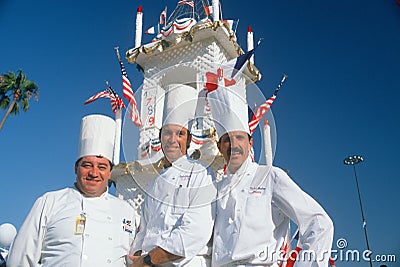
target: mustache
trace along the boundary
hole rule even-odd
[[[238,153],[242,155],[243,155],[243,150],[239,148],[229,148],[227,152],[229,156],[233,153]]]
[[[86,177],[87,180],[92,180],[97,178],[98,176],[99,175],[88,174]]]

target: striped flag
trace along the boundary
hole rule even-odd
[[[126,107],[125,106],[123,102],[122,98],[120,98],[117,94],[111,87],[108,83],[109,82],[106,82],[108,86],[109,87],[105,90],[108,92],[110,96],[110,100],[112,108],[113,113],[116,114],[117,109],[121,109]]]
[[[255,130],[260,122],[261,118],[267,113],[277,96],[277,93],[287,77],[286,73],[283,77],[272,96],[264,103],[259,106],[254,113],[253,117],[250,121],[249,123],[250,133],[252,134]]]
[[[107,81],[108,88],[105,90],[98,93],[94,95],[84,102],[85,105],[90,103],[100,98],[109,98],[112,108],[113,113],[115,114],[117,110],[117,109],[121,109],[125,107],[125,106],[122,100],[117,94],[111,87]]]
[[[108,92],[106,91],[108,90],[103,90],[105,91],[102,91],[94,95],[88,99],[84,102],[85,105],[90,103],[100,98],[110,98],[110,96]]]
[[[136,101],[134,97],[134,95],[131,84],[127,76],[127,74],[124,66],[119,54],[118,47],[114,48],[116,49],[118,60],[120,64],[122,75],[123,93],[124,97],[128,99],[130,112],[129,117],[133,122],[136,126],[141,126],[142,124]]]
[[[193,9],[194,7],[194,2],[192,1],[182,0],[178,2],[178,5],[182,5],[185,4],[191,6]]]

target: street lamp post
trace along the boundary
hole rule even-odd
[[[367,247],[368,251],[372,251],[370,249],[368,238],[366,221],[362,204],[361,196],[360,191],[357,174],[356,171],[356,164],[363,162],[363,157],[358,155],[354,155],[356,156],[350,156],[344,159],[344,164],[347,165],[352,165],[354,170],[354,172],[357,188],[358,195],[361,212],[363,222],[363,226],[366,242]],[[370,267],[373,267],[372,261],[371,257],[369,257]]]

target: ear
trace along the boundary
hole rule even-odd
[[[253,144],[253,139],[252,137],[249,141],[250,146],[249,147],[249,151],[250,151]]]
[[[221,144],[219,140],[217,143],[217,147],[219,151],[220,153],[221,151],[220,144]]]
[[[83,157],[79,158],[78,161],[77,159],[75,163],[74,170],[75,174],[77,174],[80,162],[81,161]]]
[[[188,135],[187,140],[186,149],[189,149],[191,143],[192,137],[192,136],[189,132]]]

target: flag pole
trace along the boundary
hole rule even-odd
[[[115,123],[116,123],[115,127],[114,148],[113,159],[113,163],[114,165],[118,165],[120,160],[120,146],[121,138],[122,118],[122,108],[121,106],[117,106],[115,116]],[[108,81],[107,80],[105,81],[108,87],[111,88],[111,87]],[[118,50],[118,47],[115,47],[116,50]]]
[[[354,155],[356,156],[351,156],[344,159],[344,164],[347,165],[353,165],[354,174],[357,188],[357,190],[359,201],[361,212],[363,224],[363,226],[367,248],[368,251],[371,252],[368,238],[367,229],[367,224],[366,219],[364,215],[364,211],[362,203],[361,195],[360,190],[357,173],[356,170],[356,164],[363,162],[363,157],[359,155]],[[369,259],[370,267],[373,267],[373,265],[371,257],[369,257]]]
[[[240,21],[240,19],[238,19],[236,25],[235,24],[234,34],[236,35],[237,28]]]
[[[121,137],[122,119],[122,109],[121,107],[117,107],[115,118],[116,125],[115,132],[114,159],[114,165],[118,165],[120,160],[120,147]]]
[[[275,95],[279,90],[280,88],[283,84],[288,76],[287,74],[284,74],[281,81],[278,85],[274,93]]]

